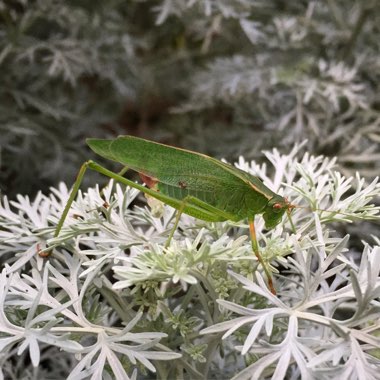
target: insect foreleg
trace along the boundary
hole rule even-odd
[[[294,223],[291,216],[291,212],[288,208],[286,211],[287,215],[288,218],[291,226],[292,231],[295,235],[297,233],[296,230]]]
[[[254,219],[249,219],[250,234],[251,238],[252,248],[259,262],[262,266],[266,275],[268,282],[268,286],[271,292],[275,295],[276,293],[273,283],[272,276],[269,270],[260,253],[256,235],[256,232],[254,223]]]

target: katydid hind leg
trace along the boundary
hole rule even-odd
[[[237,221],[236,219],[236,215],[226,212],[215,207],[193,196],[188,196],[183,199],[186,199],[186,203],[192,206],[196,206],[202,209],[203,212],[214,215],[215,221],[214,219],[215,222],[220,221],[224,221],[228,220]],[[202,219],[201,217],[198,219]]]
[[[202,215],[198,218],[203,219],[202,216],[208,220],[214,216],[216,221],[230,220],[235,216],[229,214],[210,205],[192,196],[187,196],[182,200],[182,204],[180,208],[178,208],[175,221],[168,238],[165,244],[165,249],[169,246],[171,241],[178,226],[180,218],[182,214],[185,210],[187,206],[197,206],[197,209]]]
[[[69,198],[67,202],[60,218],[57,225],[54,235],[54,237],[58,237],[61,230],[63,226],[63,224],[67,216],[73,202],[78,192],[83,179],[83,178],[88,166],[88,162],[85,162],[81,167],[78,173],[72,189]]]
[[[124,166],[117,174],[117,175],[122,176],[129,170],[129,167],[128,166]],[[111,180],[108,183],[108,184],[104,185],[100,192],[100,196],[102,197],[104,196],[104,192],[107,187],[109,183]]]
[[[101,166],[90,160],[85,162],[81,167],[78,173],[69,197],[58,223],[53,237],[58,237],[60,233],[66,218],[73,202],[78,192],[83,179],[85,173],[87,169],[91,169],[109,177],[110,178],[127,185],[131,186],[140,190],[144,191],[144,187],[129,180],[121,176],[129,169],[125,167],[117,174]]]
[[[71,206],[78,192],[87,168],[93,170],[123,184],[134,188],[150,195],[179,210],[182,208],[190,207],[199,217],[201,219],[212,221],[220,221],[228,219],[228,216],[220,210],[214,208],[199,200],[195,201],[193,197],[189,197],[183,206],[183,200],[174,199],[161,193],[159,193],[142,185],[127,179],[119,174],[124,174],[125,168],[118,174],[111,171],[91,160],[89,160],[82,165],[79,171],[68,200],[66,204],[63,212],[58,222],[54,235],[54,237],[58,237],[60,233]]]
[[[266,275],[268,283],[268,286],[271,292],[275,295],[276,293],[273,283],[272,276],[269,269],[267,265],[264,261],[260,253],[259,247],[257,239],[255,226],[254,223],[254,219],[249,219],[249,224],[250,232],[252,247],[253,251],[257,258],[259,262],[262,266]]]

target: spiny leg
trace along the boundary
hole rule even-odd
[[[291,210],[289,209],[286,210],[287,216],[288,217],[291,227],[292,231],[295,235],[297,233],[296,230],[294,223],[291,216]]]
[[[174,224],[167,239],[165,243],[164,248],[168,248],[176,230],[178,226],[180,218],[183,212],[186,205],[186,198],[185,198],[182,203],[181,207],[176,211],[176,216]]]
[[[86,171],[88,166],[88,162],[85,162],[81,167],[78,173],[74,184],[68,200],[66,204],[63,212],[60,219],[59,219],[54,235],[54,237],[58,237],[61,230],[63,226],[63,224],[67,216],[73,202],[79,190],[84,175]]]
[[[216,221],[232,220],[235,216],[210,205],[203,201],[195,197],[191,196],[186,196],[182,201],[181,206],[177,209],[176,218],[166,243],[165,244],[165,248],[168,247],[176,229],[177,229],[181,215],[185,210],[186,206],[197,206],[199,215],[197,216],[201,219]]]
[[[251,240],[252,248],[259,262],[262,266],[266,275],[268,283],[268,286],[271,292],[275,295],[276,293],[273,283],[272,276],[270,272],[259,251],[259,248],[257,240],[255,227],[254,223],[254,219],[249,219],[249,224]]]
[[[55,230],[54,237],[58,237],[72,204],[78,192],[87,168],[91,167],[93,163],[92,161],[86,161],[81,167],[78,173],[70,195],[63,212]],[[129,168],[125,166],[116,176],[122,176]],[[101,191],[101,195],[103,195],[104,187]]]
[[[118,174],[111,171],[93,161],[89,160],[82,165],[79,171],[68,200],[60,219],[59,220],[53,237],[58,237],[60,233],[66,218],[79,189],[85,173],[88,168],[102,174],[123,184],[134,188],[152,196],[153,197],[179,210],[173,229],[165,246],[168,246],[173,235],[178,225],[181,214],[184,212],[203,220],[215,222],[229,220],[227,219],[234,220],[234,216],[216,208],[190,195],[183,200],[172,198],[121,176],[126,169],[125,168]],[[48,248],[41,252],[41,254],[50,254],[49,248]]]
[[[78,173],[69,197],[58,223],[53,237],[58,237],[63,226],[65,220],[67,216],[73,202],[78,192],[83,179],[85,173],[87,169],[91,169],[107,176],[112,179],[124,184],[131,186],[143,191],[145,188],[121,176],[129,169],[125,167],[117,174],[110,171],[90,160],[90,161],[83,163]],[[102,193],[104,190],[102,188]]]
[[[60,233],[66,218],[79,189],[85,173],[87,169],[93,170],[125,185],[132,187],[152,196],[157,199],[170,205],[178,210],[187,206],[187,202],[184,203],[180,200],[175,199],[155,191],[121,176],[120,174],[124,174],[125,168],[118,174],[111,171],[105,168],[93,161],[89,160],[82,165],[79,171],[68,200],[66,204],[60,219],[59,220],[53,237],[58,237]],[[205,220],[213,220],[214,217],[215,221],[219,219],[215,219],[216,215],[205,207],[203,201],[198,201],[203,205],[198,207],[195,201],[191,208],[205,218]],[[49,249],[39,252],[45,256],[47,251],[50,255]],[[179,212],[178,221],[181,213]],[[190,198],[191,204],[192,202]]]

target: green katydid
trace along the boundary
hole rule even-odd
[[[270,272],[260,254],[254,224],[255,215],[262,214],[267,229],[274,228],[282,219],[285,212],[290,216],[290,212],[293,207],[286,199],[267,188],[260,179],[228,164],[202,154],[130,136],[121,136],[112,140],[87,138],[87,143],[94,152],[103,157],[120,163],[139,173],[147,187],[127,179],[107,169],[92,161],[85,162],[81,168],[68,201],[55,231],[56,238],[59,234],[69,210],[78,190],[86,169],[90,168],[117,181],[137,189],[173,207],[178,210],[174,224],[166,244],[168,246],[178,224],[180,216],[183,213],[208,222],[219,222],[229,220],[236,222],[246,218],[249,223],[252,249],[266,274],[270,290],[275,294],[274,288]]]

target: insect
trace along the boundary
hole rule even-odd
[[[260,179],[228,164],[203,154],[162,144],[131,136],[121,136],[112,140],[90,138],[85,141],[93,151],[103,157],[118,162],[139,173],[141,178],[147,187],[127,179],[107,169],[92,161],[87,161],[82,165],[65,208],[56,228],[55,236],[58,236],[87,168],[94,170],[115,180],[135,188],[173,207],[178,210],[174,224],[166,244],[168,246],[179,223],[180,215],[184,213],[199,219],[210,222],[219,222],[228,220],[236,222],[244,219],[248,220],[253,252],[264,269],[267,279],[269,288],[275,295],[275,291],[270,271],[261,256],[256,236],[254,221],[256,215],[262,214],[267,229],[272,229],[282,220],[283,214],[287,213],[290,219],[290,212],[294,206],[281,196],[273,192],[263,184]]]

